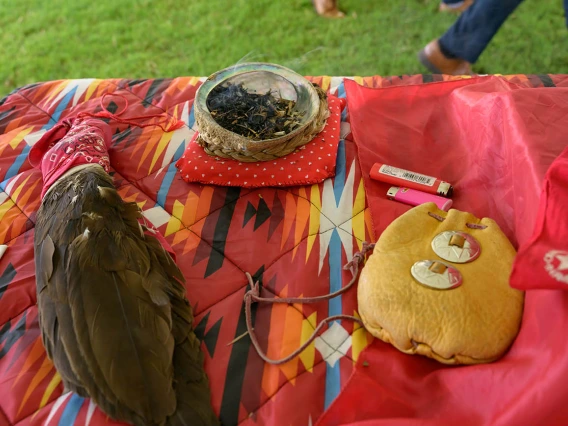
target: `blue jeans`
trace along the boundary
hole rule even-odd
[[[505,21],[522,2],[524,0],[476,0],[457,20],[454,24],[439,40],[440,46],[443,54],[449,58],[457,58],[462,59],[474,64],[494,36]],[[568,0],[564,0],[564,7],[566,11],[568,26]]]

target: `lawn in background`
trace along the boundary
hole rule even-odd
[[[438,0],[339,0],[340,5],[348,16],[341,20],[326,20],[315,15],[310,0],[131,0],[49,0],[0,0],[0,96],[15,88],[33,82],[65,78],[141,78],[207,75],[235,63],[249,53],[248,60],[276,62],[290,67],[305,75],[394,75],[426,72],[416,60],[416,52],[430,40],[441,35],[453,21],[454,17],[437,13]],[[568,33],[560,0],[526,0],[506,24],[474,69],[480,73],[568,73]]]

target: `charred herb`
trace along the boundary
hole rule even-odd
[[[273,91],[262,94],[248,92],[241,84],[227,84],[215,87],[208,96],[207,105],[211,115],[218,124],[230,131],[256,141],[271,139],[286,135],[300,125],[300,121],[304,113],[295,110],[296,102],[292,100],[288,100],[275,96]]]

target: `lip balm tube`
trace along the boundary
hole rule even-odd
[[[447,212],[453,204],[452,200],[435,195],[407,188],[391,187],[387,193],[388,198],[408,205],[415,206],[430,202],[434,202],[440,210]]]
[[[375,163],[370,172],[370,177],[375,180],[398,186],[438,195],[450,198],[453,193],[453,188],[451,184],[442,180],[415,172],[402,169],[380,163]]]

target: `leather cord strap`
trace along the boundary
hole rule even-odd
[[[335,292],[326,295],[307,298],[268,298],[260,297],[260,287],[258,281],[254,283],[252,277],[247,271],[246,274],[251,289],[244,295],[246,321],[247,331],[250,337],[252,343],[258,354],[265,362],[276,365],[284,364],[300,354],[303,351],[316,339],[320,330],[327,324],[336,320],[350,320],[364,326],[360,319],[349,315],[337,315],[326,318],[319,323],[310,337],[297,349],[284,358],[278,359],[271,359],[262,350],[255,334],[252,322],[251,307],[253,302],[280,303],[292,304],[299,303],[315,303],[332,299],[348,291],[356,283],[360,270],[360,266],[364,261],[366,253],[373,249],[376,244],[369,244],[363,241],[363,246],[361,251],[354,254],[353,259],[342,268],[345,270],[350,270],[352,274],[352,279],[346,286]]]

